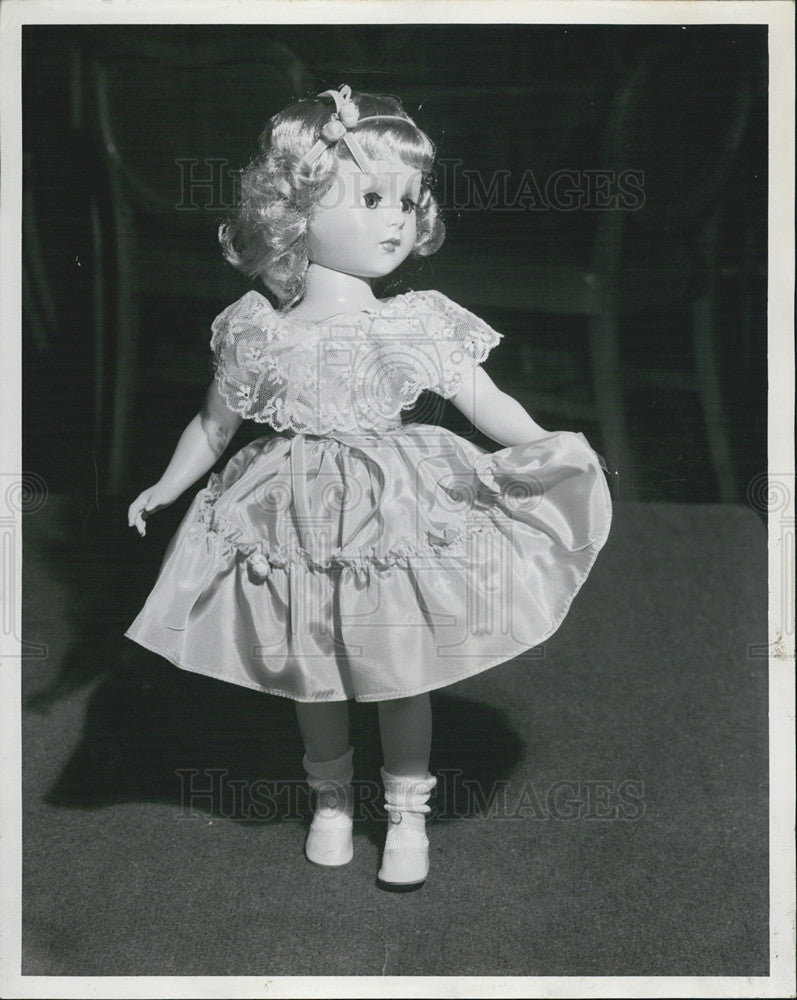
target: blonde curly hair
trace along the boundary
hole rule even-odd
[[[339,158],[351,158],[344,141],[332,144],[311,164],[301,162],[336,108],[331,98],[321,96],[296,102],[273,117],[259,139],[260,150],[240,173],[240,194],[232,216],[219,227],[219,239],[226,259],[250,278],[259,278],[285,308],[303,297],[308,263],[306,233],[316,205],[334,181]],[[353,131],[369,158],[388,158],[395,155],[422,174],[421,194],[416,208],[417,234],[413,256],[429,256],[443,243],[445,229],[429,182],[436,148],[428,136],[409,119],[399,100],[389,96],[352,92],[351,98],[363,118],[381,115],[395,116],[384,120],[373,119],[357,124]]]

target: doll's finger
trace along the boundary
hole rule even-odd
[[[129,524],[132,528],[138,521],[141,509],[144,507],[146,502],[143,498],[143,494],[140,494],[130,505],[128,511],[128,516]]]

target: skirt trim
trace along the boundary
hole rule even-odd
[[[559,610],[559,614],[550,621],[549,628],[533,646],[520,645],[513,651],[488,658],[478,658],[479,662],[458,673],[424,683],[409,690],[368,692],[363,694],[341,694],[335,697],[304,697],[276,688],[270,688],[244,678],[233,679],[184,662],[165,652],[155,644],[136,634],[132,627],[123,634],[141,646],[162,657],[180,669],[217,680],[302,703],[348,701],[352,700],[363,703],[384,701],[413,696],[449,686],[477,675],[500,664],[521,658],[524,653],[529,653],[547,640],[557,631],[568,612],[571,604],[582,584],[588,575],[605,541],[605,537],[596,541],[586,548],[591,557],[579,576],[571,596]]]

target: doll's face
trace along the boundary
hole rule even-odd
[[[405,260],[414,247],[417,233],[416,207],[420,193],[421,172],[396,158],[371,162],[371,171],[363,174],[352,160],[340,159],[336,179],[314,211],[307,233],[308,255],[310,262],[351,275],[368,278],[375,278],[389,274]]]

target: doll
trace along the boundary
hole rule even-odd
[[[558,628],[608,535],[612,504],[598,458],[581,434],[545,431],[489,378],[481,364],[503,336],[438,291],[412,291],[379,300],[372,287],[411,255],[431,255],[441,246],[444,230],[429,182],[435,147],[393,98],[354,93],[346,86],[295,103],[274,117],[261,138],[261,152],[244,171],[236,214],[219,229],[225,257],[249,276],[261,278],[278,304],[253,289],[223,311],[212,324],[213,381],[162,477],[129,505],[129,524],[145,535],[147,519],[210,471],[244,418],[267,424],[270,432],[238,450],[196,495],[167,549],[156,583],[126,635],[179,667],[294,700],[305,751],[303,764],[315,806],[304,854],[319,866],[345,865],[353,855],[352,754],[348,731],[348,701],[377,701],[388,829],[378,875],[379,886],[393,890],[417,889],[429,874],[429,842],[424,824],[436,778],[428,771],[431,740],[430,692],[485,670],[543,642]],[[491,453],[440,426],[401,420],[424,389],[447,398],[502,449]]]

